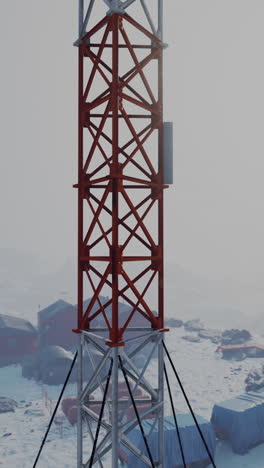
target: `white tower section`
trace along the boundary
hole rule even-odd
[[[163,40],[163,0],[88,0],[79,0],[79,40],[86,33],[89,22],[94,9],[96,9],[99,2],[105,3],[108,8],[107,14],[111,14],[116,13],[121,14],[130,13],[130,7],[137,8],[141,15],[146,18],[152,33],[160,39]]]

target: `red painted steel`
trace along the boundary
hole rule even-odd
[[[136,313],[140,315],[152,329],[164,329],[163,264],[163,188],[163,154],[162,57],[163,46],[160,40],[129,16],[115,14],[106,17],[85,35],[79,47],[79,149],[78,192],[78,327],[76,331],[91,329],[98,322],[109,330],[109,346],[121,346],[124,335]],[[84,307],[85,281],[90,285],[93,296],[89,304]],[[152,310],[150,304],[151,288],[157,291],[157,313]],[[120,307],[121,298],[130,307],[126,318],[121,320]],[[102,302],[101,296],[107,287],[111,294],[106,302]],[[89,212],[89,225],[86,229],[85,218]],[[88,78],[85,74],[85,66],[90,65]],[[140,44],[135,41],[142,37]],[[138,255],[135,241],[139,247]],[[84,138],[90,138],[87,144]]]

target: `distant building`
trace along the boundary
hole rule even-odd
[[[9,365],[15,363],[20,363],[35,354],[38,343],[38,332],[30,322],[20,318],[8,315],[0,314],[0,366]]]
[[[40,339],[40,347],[47,346],[60,346],[66,349],[71,349],[75,348],[78,342],[78,336],[71,330],[77,327],[77,306],[60,299],[46,308],[38,312],[38,327]],[[130,315],[132,308],[126,304],[119,303],[120,321],[120,326],[123,326]],[[130,322],[130,326],[135,327],[149,326],[149,323],[140,313],[136,312]],[[103,315],[104,314],[99,314],[92,323],[94,327],[107,327]],[[105,310],[107,316],[111,324],[111,305],[108,305]],[[109,302],[109,297],[100,296],[100,300],[101,304],[105,304]],[[99,307],[97,302],[93,307],[91,314],[95,313]],[[84,300],[84,310],[87,308],[91,299]]]
[[[70,349],[75,348],[78,341],[78,338],[76,334],[72,332],[72,328],[76,328],[77,313],[76,315],[76,307],[69,303],[63,300],[59,300],[46,308],[38,312],[38,325],[40,340],[40,346],[60,346],[66,349]]]
[[[35,378],[35,380],[40,381],[49,385],[58,385],[64,383],[72,363],[73,357],[73,353],[58,346],[46,346],[39,349],[35,360],[26,362],[22,368],[22,375],[27,378]],[[77,369],[75,365],[70,377],[70,382],[75,382],[77,379]]]

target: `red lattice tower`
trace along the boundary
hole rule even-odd
[[[163,188],[163,142],[162,65],[163,44],[157,36],[148,31],[127,14],[121,15],[113,13],[101,21],[83,37],[79,46],[79,141],[78,212],[78,330],[92,330],[99,324],[109,330],[107,345],[114,346],[123,345],[124,332],[135,323],[142,323],[153,330],[164,329],[163,267]],[[87,283],[92,291],[92,298],[88,305],[84,303],[85,290]],[[120,300],[127,304],[126,314],[119,314]],[[106,290],[109,300],[101,299]],[[155,301],[157,312],[151,310]]]

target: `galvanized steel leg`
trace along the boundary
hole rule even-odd
[[[119,435],[118,424],[119,426],[118,415],[118,378],[119,356],[119,348],[113,348],[113,362],[112,385],[112,468],[118,468],[118,455]]]
[[[78,22],[79,20],[78,27],[79,33],[79,37],[81,37],[81,35],[83,27],[84,8],[84,0],[79,0],[79,15]]]
[[[163,17],[163,0],[158,0],[158,35],[160,40],[163,40],[163,26],[164,22]]]
[[[158,391],[159,395],[159,400],[160,402],[164,402],[164,354],[163,345],[162,341],[160,341],[158,351],[159,355],[158,357],[159,361],[158,366],[158,377],[159,387]],[[164,467],[164,403],[160,410],[158,426],[159,424],[159,467],[162,468]]]
[[[80,338],[78,352],[78,387],[77,392],[78,390],[78,402],[77,425],[77,468],[82,468],[82,455],[83,449],[82,445],[83,439],[83,423],[82,418],[81,397],[83,389],[83,337],[81,333]]]

